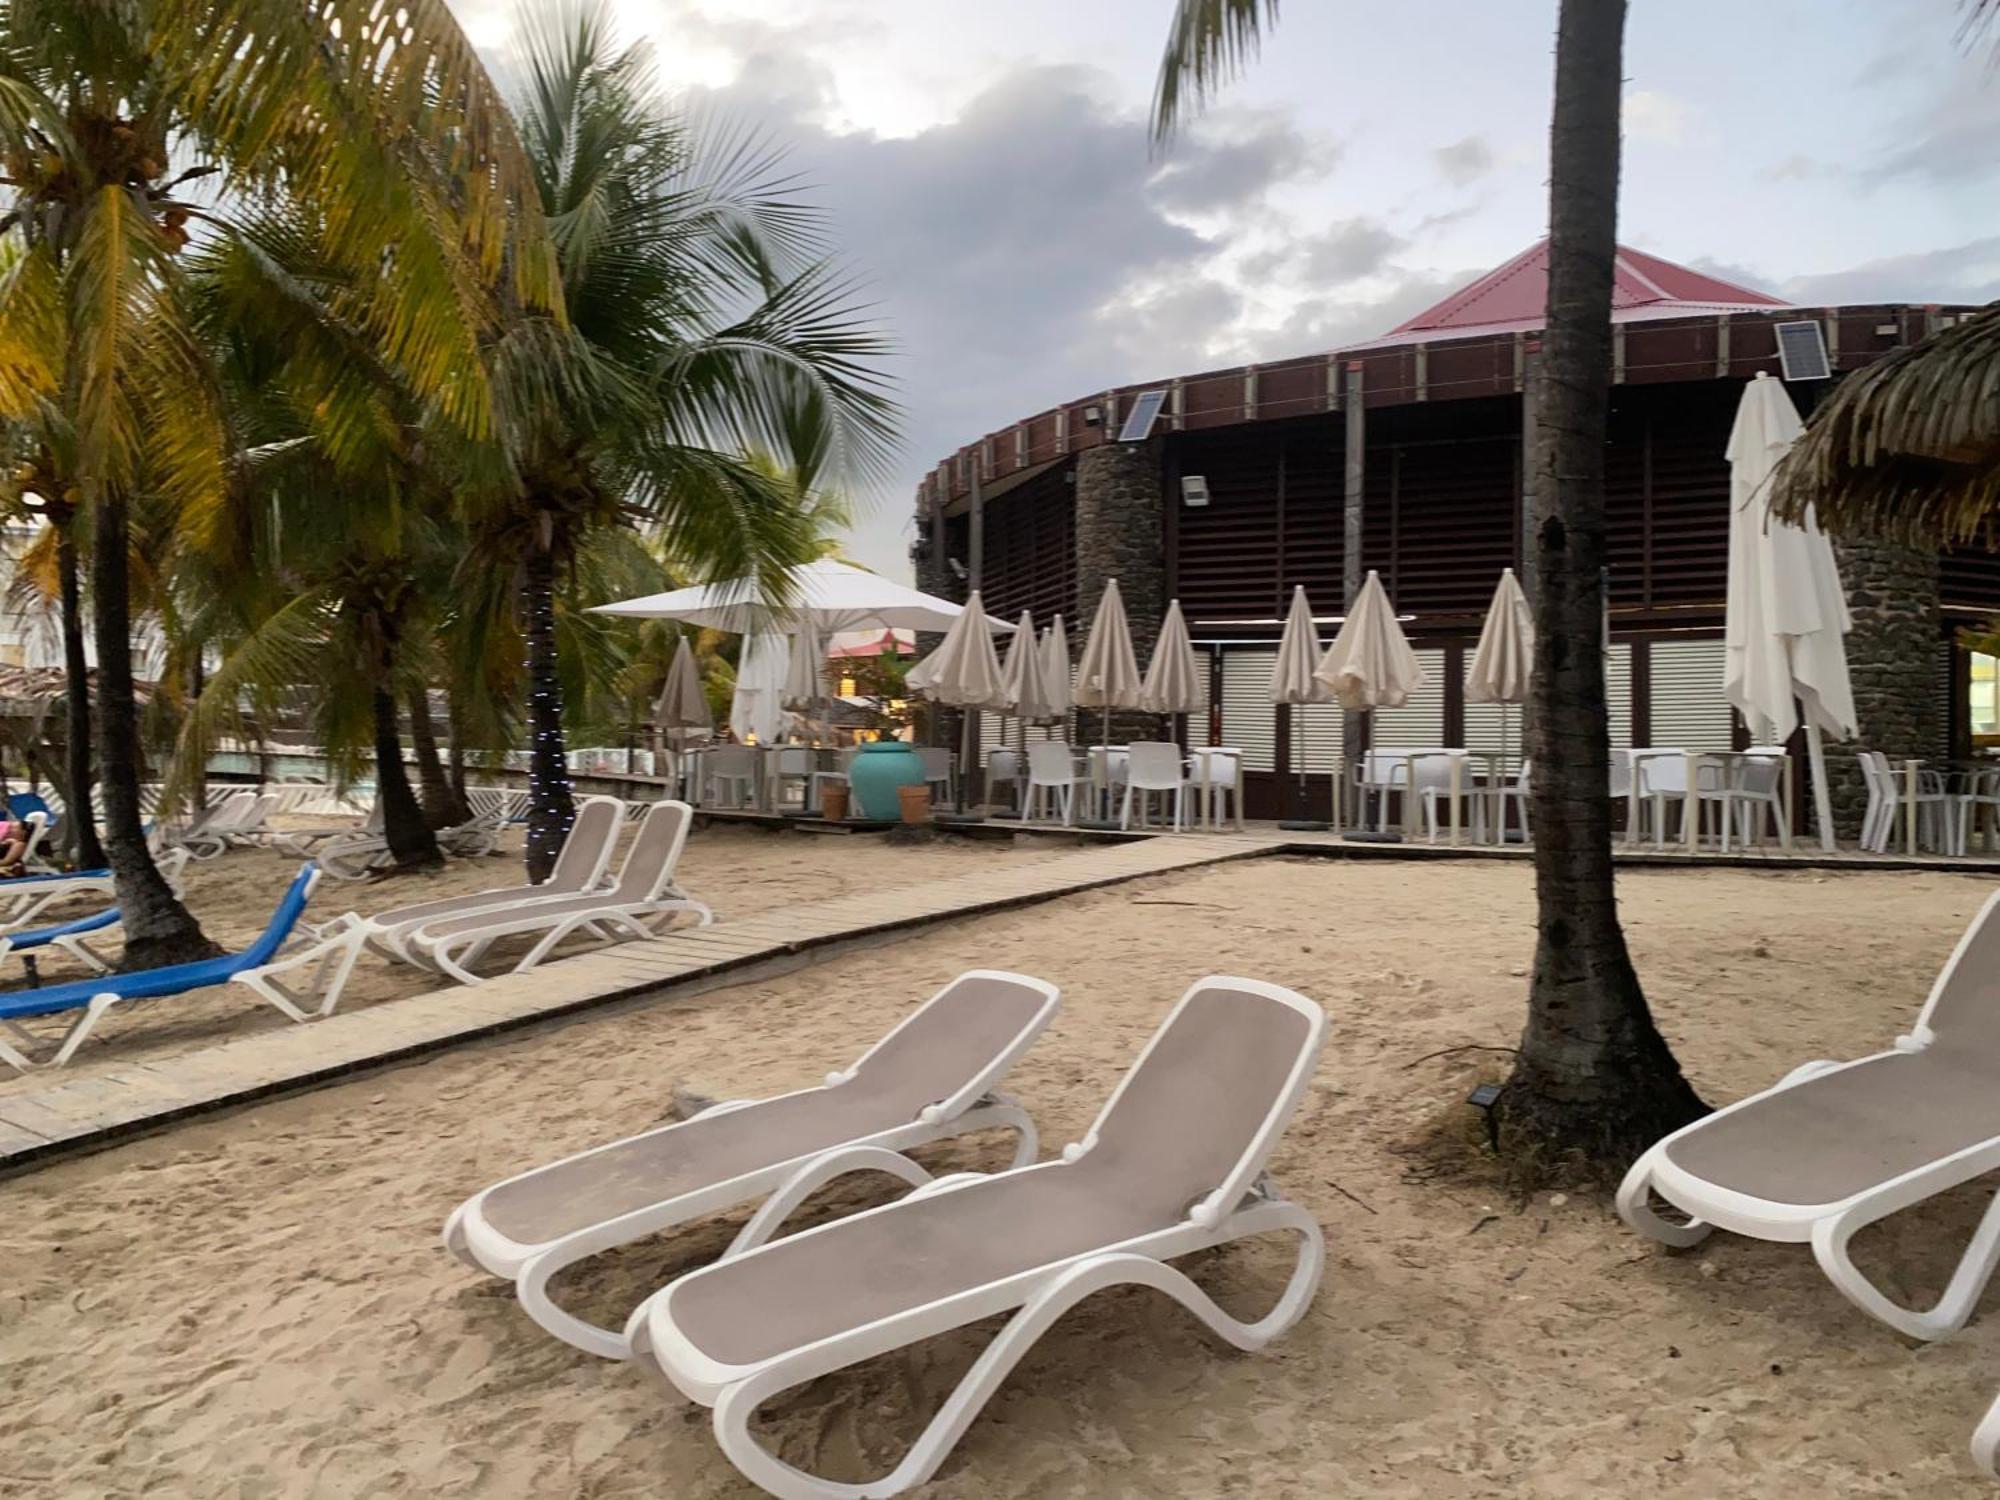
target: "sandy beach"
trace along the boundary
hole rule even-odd
[[[728,1098],[798,1087],[848,1060],[940,983],[973,964],[1021,969],[1061,984],[1065,1009],[1009,1081],[1040,1122],[1045,1155],[1080,1133],[1175,996],[1200,974],[1231,971],[1295,986],[1327,1007],[1332,1023],[1324,1064],[1272,1170],[1326,1225],[1329,1272],[1306,1321],[1265,1355],[1228,1352],[1164,1299],[1116,1293],[1086,1305],[1042,1340],[924,1493],[958,1500],[1027,1497],[1980,1496],[1964,1441],[2000,1382],[2000,1325],[1992,1306],[1956,1339],[1920,1351],[1847,1306],[1802,1249],[1717,1236],[1694,1253],[1667,1256],[1624,1230],[1601,1189],[1519,1200],[1433,1143],[1473,1082],[1502,1070],[1522,1019],[1532,877],[1519,863],[1390,864],[1266,859],[1132,884],[927,931],[786,975],[484,1045],[184,1128],[0,1184],[0,1494],[282,1497],[754,1497],[714,1444],[705,1417],[633,1368],[596,1361],[546,1337],[518,1311],[507,1284],[477,1277],[443,1253],[436,1232],[457,1201],[500,1175],[666,1118],[676,1089]],[[1769,1083],[1801,1059],[1876,1050],[1904,1028],[1988,883],[1950,876],[1709,870],[1626,872],[1620,894],[1634,952],[1663,1027],[1705,1098],[1722,1103]],[[983,1342],[972,1328],[814,1383],[767,1406],[764,1435],[789,1459],[851,1482],[885,1471]],[[823,887],[904,881],[1036,852],[708,833],[690,844],[687,883],[719,905],[777,905]],[[1992,1183],[1873,1230],[1862,1261],[1910,1299],[1940,1286]],[[725,1240],[729,1219],[589,1264],[561,1295],[610,1316]],[[1191,1271],[1237,1312],[1262,1312],[1283,1282],[1286,1247],[1259,1243],[1212,1254]],[[945,1159],[994,1166],[1003,1143],[972,1140]]]
[[[711,824],[689,837],[676,883],[714,908],[718,922],[778,906],[989,867],[995,859],[1025,863],[1062,854],[1075,846],[1068,839],[1033,836],[976,845],[956,839],[918,847],[892,845],[883,839]],[[162,1058],[291,1022],[234,987],[199,992],[110,1020],[68,1066],[68,1076]],[[232,950],[245,946],[261,932],[301,861],[274,848],[244,848],[186,867],[186,899],[211,938]],[[369,914],[419,902],[524,882],[519,828],[503,833],[499,849],[486,857],[450,860],[440,870],[359,881],[321,880],[305,918],[321,924],[348,910]],[[343,1013],[448,986],[436,974],[363,955],[341,997]],[[40,984],[54,984],[89,976],[89,968],[52,947],[36,954]],[[98,910],[104,899],[90,895],[51,910],[51,921]],[[28,983],[20,958],[0,961],[0,989]],[[309,818],[279,819],[276,826],[336,827],[343,819]],[[0,1081],[0,1097],[24,1084],[10,1069]],[[519,952],[518,945],[486,966],[497,972]],[[630,825],[622,830],[612,869],[632,834]],[[59,1032],[65,1020],[41,1025]],[[115,954],[115,941],[97,945]]]

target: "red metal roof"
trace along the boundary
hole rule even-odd
[[[1543,323],[1547,292],[1548,246],[1546,238],[1494,270],[1394,328],[1376,344],[1403,343],[1539,328]],[[1614,270],[1613,317],[1618,321],[1770,309],[1789,305],[1779,299],[1629,248],[1619,246]]]

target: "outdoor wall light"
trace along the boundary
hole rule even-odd
[[[1492,1150],[1498,1153],[1498,1131],[1495,1107],[1502,1094],[1502,1086],[1488,1083],[1477,1086],[1468,1097],[1467,1103],[1483,1112],[1489,1145]]]
[[[1103,416],[1102,407],[1095,405],[1090,405],[1083,408],[1082,414],[1085,425],[1089,427],[1097,427],[1103,424]]]

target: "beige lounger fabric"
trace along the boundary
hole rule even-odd
[[[1785,1087],[1752,1105],[1721,1116],[1667,1145],[1665,1156],[1675,1166],[1726,1189],[1774,1203],[1807,1206],[1837,1203],[1903,1174],[2000,1135],[2000,1062],[1982,1062],[1947,1051],[1942,1038],[1923,1053],[1884,1055]]]
[[[855,1218],[695,1273],[668,1294],[676,1327],[705,1355],[724,1364],[746,1365],[956,1294],[1172,1227],[1235,1168],[1284,1089],[1311,1029],[1306,1015],[1241,991],[1211,990],[1193,999],[1136,1072],[1099,1129],[1098,1144],[1074,1164],[1046,1164]]]
[[[968,977],[888,1037],[844,1084],[781,1097],[637,1137],[497,1186],[485,1195],[482,1212],[487,1223],[519,1245],[536,1245],[749,1172],[778,1166],[914,1121],[920,1112],[970,1084],[1006,1049],[1048,1001],[1044,992],[993,977]]]
[[[1688,1132],[1664,1148],[1671,1164],[1726,1189],[1771,1202],[1805,1207],[1835,1203],[2000,1135],[2000,920],[1982,920],[1976,927],[1926,1019],[1935,1039],[1920,1052],[1882,1055],[1793,1084]]]
[[[375,924],[385,927],[475,913],[510,905],[524,898],[584,893],[601,865],[600,855],[606,842],[615,839],[623,811],[618,800],[610,798],[590,798],[580,808],[547,880],[537,885],[527,884],[418,903],[377,914]]]

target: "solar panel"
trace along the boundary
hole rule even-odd
[[[1144,441],[1150,434],[1165,403],[1167,395],[1166,390],[1149,390],[1139,394],[1119,433],[1117,441],[1127,443]]]
[[[1787,381],[1822,380],[1830,378],[1831,373],[1822,324],[1816,320],[1781,322],[1774,326],[1783,377]]]

